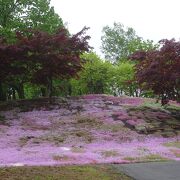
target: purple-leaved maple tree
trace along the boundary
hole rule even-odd
[[[0,49],[1,61],[0,66],[1,70],[0,75],[0,83],[6,79],[9,82],[14,82],[10,84],[21,84],[21,90],[19,94],[24,98],[23,91],[23,83],[30,81],[39,85],[43,85],[48,89],[46,94],[50,97],[52,96],[53,88],[53,79],[57,79],[68,78],[76,76],[79,71],[84,67],[82,65],[84,61],[81,56],[84,52],[88,52],[90,48],[88,41],[91,38],[85,34],[88,28],[84,27],[81,31],[71,36],[65,28],[59,29],[56,33],[50,34],[46,32],[30,30],[25,34],[17,32],[17,42],[12,45],[7,45],[2,42],[0,44]]]
[[[68,78],[76,76],[78,71],[80,71],[82,68],[83,59],[80,57],[83,52],[88,51],[90,47],[87,41],[90,37],[85,35],[85,33],[88,28],[83,28],[81,31],[74,35],[70,36],[66,29],[60,29],[57,33],[53,34],[49,34],[44,32],[38,32],[40,31],[33,32],[31,36],[27,39],[21,40],[21,44],[26,48],[27,46],[29,50],[28,55],[28,59],[36,64],[35,71],[32,77],[32,82],[39,84],[46,85],[48,92],[48,96],[52,96],[53,84],[53,78]]]
[[[169,100],[175,100],[180,101],[180,44],[179,40],[177,43],[174,39],[169,40],[166,39],[159,41],[160,47],[158,50],[146,51],[148,52],[141,51],[135,52],[130,58],[134,60],[138,60],[138,63],[136,65],[136,79],[140,85],[142,89],[148,90],[152,90],[155,94],[161,97],[161,101],[162,105],[163,105],[167,104]]]

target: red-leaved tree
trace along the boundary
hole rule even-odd
[[[18,47],[16,44],[12,45],[7,45],[5,41],[5,39],[1,38],[0,41],[0,100],[6,100],[8,95],[7,95],[8,93],[6,91],[8,86],[12,90],[16,89],[20,97],[19,85],[16,85],[16,88],[14,88],[15,81],[16,77],[21,75],[25,73],[26,71],[26,69],[23,63],[22,63],[27,52],[23,52],[25,51],[23,49]],[[6,89],[2,86],[5,84]],[[17,84],[17,81],[16,82]]]
[[[46,86],[48,91],[47,92],[48,96],[52,97],[53,87],[53,79],[60,78],[68,78],[76,76],[77,74],[82,68],[83,59],[80,57],[83,52],[89,51],[90,46],[88,44],[89,36],[85,35],[87,29],[86,27],[76,34],[71,36],[66,29],[60,29],[57,33],[53,34],[49,34],[45,32],[39,31],[31,31],[29,36],[24,36],[20,33],[18,33],[18,42],[17,46],[27,52],[26,57],[26,61],[28,65],[31,76],[31,81],[37,84]]]
[[[165,39],[160,41],[159,40],[160,46],[159,50],[155,50],[146,52],[141,51],[134,53],[131,57],[131,59],[138,60],[138,62],[136,65],[136,79],[140,85],[142,89],[147,90],[151,90],[157,95],[162,98],[161,99],[162,105],[166,104],[170,100],[175,100],[180,101],[180,41],[176,42],[174,39],[170,40]]]

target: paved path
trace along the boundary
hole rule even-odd
[[[123,172],[122,171],[129,176],[135,179],[136,180],[180,180],[180,161],[175,161],[177,162],[160,162],[142,163],[131,164],[115,165],[112,166],[116,167],[119,171]]]

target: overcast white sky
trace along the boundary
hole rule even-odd
[[[91,36],[90,45],[94,47],[96,52],[100,55],[101,38],[102,32],[102,28],[107,25],[112,26],[114,21],[122,23],[126,26],[131,27],[138,33],[136,34],[145,39],[153,40],[156,42],[164,38],[170,39],[175,37],[178,41],[180,37],[180,0],[51,0],[51,5],[54,6],[56,13],[58,13],[65,23],[66,21],[69,29],[71,33],[76,33],[86,26],[92,28],[86,33]]]

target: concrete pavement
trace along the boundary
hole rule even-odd
[[[129,164],[113,165],[118,171],[123,172],[129,176],[136,180],[180,180],[180,161],[172,161],[170,162],[153,162],[143,163]]]

